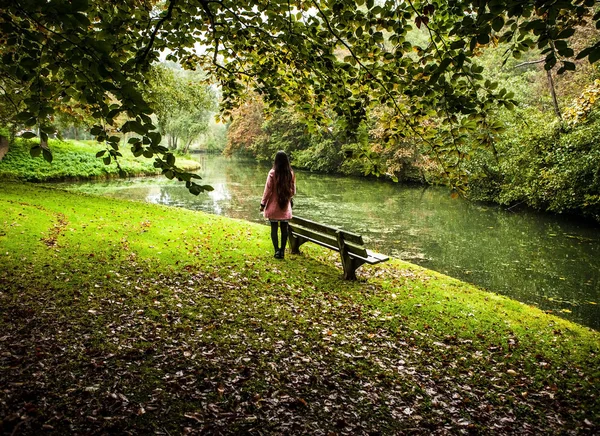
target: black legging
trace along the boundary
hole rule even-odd
[[[274,248],[277,252],[281,248],[282,251],[285,251],[286,246],[288,237],[288,222],[278,221],[271,221],[271,237]],[[278,241],[278,224],[280,225],[281,231],[281,246],[279,246]]]

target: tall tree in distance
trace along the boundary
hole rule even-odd
[[[158,64],[153,66],[147,74],[147,86],[142,92],[154,111],[157,121],[157,127],[162,136],[167,136],[169,149],[187,153],[192,142],[208,130],[210,118],[217,110],[217,96],[215,90],[206,83],[206,75],[200,71],[187,71],[170,67],[164,64]]]

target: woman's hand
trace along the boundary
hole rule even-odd
[[[265,205],[261,204],[260,207],[260,212],[263,212],[265,208]]]

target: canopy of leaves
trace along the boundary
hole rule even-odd
[[[260,93],[266,103],[277,108],[292,100],[315,122],[322,121],[324,98],[346,122],[346,130],[353,131],[365,118],[372,105],[387,106],[385,140],[394,144],[408,134],[418,137],[443,165],[446,175],[460,187],[463,134],[469,130],[480,130],[482,144],[488,145],[495,126],[487,121],[488,112],[499,105],[513,106],[511,94],[482,79],[482,69],[471,61],[478,47],[496,41],[510,43],[508,54],[517,55],[535,45],[543,51],[547,70],[559,64],[561,72],[576,68],[569,58],[576,56],[594,62],[600,58],[600,44],[592,44],[576,54],[569,44],[577,24],[590,19],[598,25],[600,14],[592,12],[593,0],[556,1],[552,2],[481,0],[445,2],[431,1],[382,1],[302,0],[251,1],[247,0],[195,1],[168,0],[162,4],[151,0],[104,1],[94,0],[3,0],[0,16],[0,75],[6,104],[14,109],[13,121],[28,127],[38,126],[43,142],[54,130],[52,123],[57,108],[74,100],[88,105],[98,122],[90,132],[107,145],[107,163],[119,156],[119,133],[133,132],[139,136],[128,141],[136,154],[155,158],[155,165],[168,176],[183,179],[194,194],[204,189],[192,181],[192,176],[178,169],[168,149],[160,145],[161,137],[151,119],[152,109],[140,91],[145,85],[145,72],[166,51],[169,59],[191,69],[201,66],[221,83],[226,116],[249,84]],[[427,44],[413,45],[406,39],[407,33],[415,27],[428,30]],[[433,116],[440,121],[434,125],[423,122]],[[120,114],[128,115],[127,122],[116,121]],[[10,98],[17,93],[25,97],[18,99]]]

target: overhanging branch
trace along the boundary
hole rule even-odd
[[[174,7],[178,0],[171,0],[168,7],[167,12],[158,22],[155,27],[150,37],[150,40],[144,51],[141,56],[137,59],[136,63],[140,64],[144,62],[153,46],[155,40],[158,32],[162,26],[164,22],[172,17],[172,12]]]

